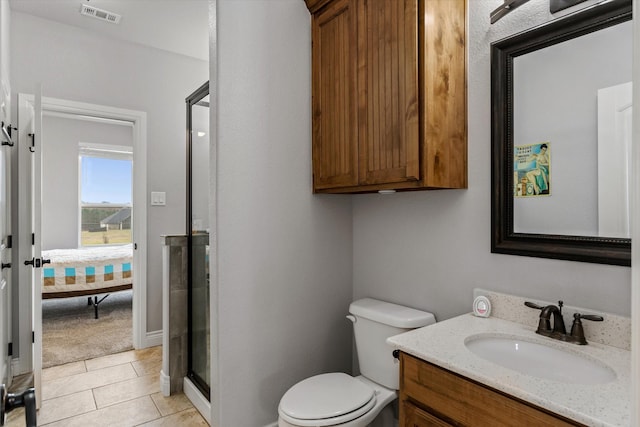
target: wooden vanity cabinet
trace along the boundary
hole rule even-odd
[[[465,0],[305,0],[312,15],[312,95],[313,192],[346,193],[369,192],[387,189],[405,190],[451,188],[467,188],[465,16],[466,10]]]
[[[400,410],[399,423],[400,427],[482,426],[503,427],[542,426],[582,426],[582,424],[564,418],[540,408],[509,396],[471,380],[404,353],[400,353]]]

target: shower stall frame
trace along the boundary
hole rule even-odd
[[[193,192],[193,179],[192,175],[193,163],[192,159],[193,147],[193,135],[192,131],[193,119],[192,108],[200,103],[209,93],[209,83],[208,81],[186,98],[186,126],[187,154],[186,158],[187,162],[187,186],[186,219],[187,253],[188,313],[188,358],[187,377],[205,398],[210,402],[210,387],[207,379],[202,378],[193,368],[193,345],[194,341],[193,337],[194,327],[192,318],[193,308],[193,241],[192,200]]]

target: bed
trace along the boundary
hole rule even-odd
[[[88,304],[94,307],[96,320],[98,316],[98,306],[110,293],[132,288],[132,261],[133,251],[132,244],[120,246],[93,247],[74,249],[57,249],[42,251],[42,259],[50,260],[50,264],[45,264],[42,269],[43,278],[42,283],[42,299],[88,296]],[[98,294],[106,294],[99,299]]]

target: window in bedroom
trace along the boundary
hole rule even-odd
[[[132,242],[132,176],[133,160],[131,147],[87,145],[80,144],[79,159],[80,211],[81,223],[79,240],[81,246],[95,246],[128,244]]]

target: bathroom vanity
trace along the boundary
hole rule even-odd
[[[630,426],[630,351],[597,342],[581,345],[561,342],[535,334],[536,319],[535,312],[531,325],[518,323],[495,317],[481,318],[468,314],[389,338],[386,342],[400,351],[400,426],[568,426]],[[475,343],[487,344],[490,348],[501,339],[518,351],[532,349],[532,353],[521,359],[518,353],[507,354],[503,359],[490,360],[473,347]],[[523,306],[521,312],[529,314]]]

